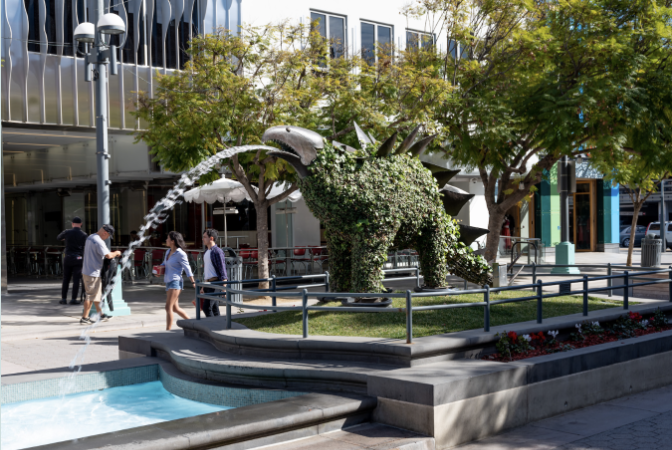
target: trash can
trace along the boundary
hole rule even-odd
[[[649,237],[647,237],[642,239],[641,256],[641,267],[658,267],[661,265],[662,243],[662,239]]]
[[[235,281],[242,280],[243,266],[242,261],[243,263],[242,257],[238,256],[232,248],[224,247],[223,249],[226,255],[226,267],[228,279],[230,281]],[[232,294],[231,301],[238,303],[242,303],[243,301],[242,295],[238,294]],[[237,283],[233,284],[228,285],[231,289],[242,290],[242,283]]]

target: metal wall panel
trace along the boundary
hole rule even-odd
[[[60,104],[59,100],[60,94],[60,57],[52,55],[42,55],[45,59],[45,75],[43,80],[44,86],[44,97],[45,119],[45,123],[54,124],[59,124],[60,114]]]
[[[30,53],[28,41],[30,22],[24,0],[0,0],[2,4],[2,42],[0,46],[3,59],[0,112],[2,120],[11,122],[34,123],[88,127],[94,126],[93,113],[93,85],[84,81],[84,62],[81,57],[63,56],[63,45],[69,45],[68,33],[72,33],[64,15],[67,11],[73,15],[72,26],[84,20],[83,14],[94,7],[94,0],[84,0],[86,8],[78,13],[78,0],[34,0],[34,5],[39,12],[36,29],[30,34],[41,42],[32,44]],[[139,89],[152,95],[155,84],[154,75],[145,64],[161,68],[165,74],[166,47],[171,50],[171,59],[179,61],[180,33],[192,31],[180,25],[180,21],[191,24],[195,7],[198,30],[210,32],[219,25],[237,29],[240,15],[240,0],[127,0],[123,2],[105,0],[105,5],[114,9],[133,31],[134,63],[120,63],[119,77],[110,77],[110,115],[109,126],[114,128],[137,129],[139,125],[133,115]],[[151,61],[152,38],[158,38],[162,52],[160,61]],[[161,29],[158,36],[151,37],[154,11]],[[55,28],[46,20],[48,12],[53,13]],[[176,33],[169,32],[172,19]],[[65,8],[66,2],[74,2],[71,9]],[[48,30],[56,30],[49,33],[53,41],[48,41]],[[166,39],[177,40],[167,45]],[[124,38],[118,43],[124,45]]]

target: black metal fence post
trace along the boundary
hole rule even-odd
[[[406,326],[407,340],[407,344],[412,344],[413,339],[412,318],[412,294],[410,290],[406,290]]]
[[[303,289],[302,294],[302,311],[303,317],[302,315],[303,338],[307,338],[308,336],[308,317],[307,304],[308,298],[306,289]]]
[[[612,276],[612,268],[611,263],[608,263],[607,274],[610,277]],[[610,288],[612,287],[613,280],[611,278],[608,278],[607,282],[607,286]],[[611,288],[608,292],[608,297],[612,297],[613,293],[613,289],[612,291]]]
[[[197,285],[202,281],[198,281],[197,284],[195,291],[196,309],[196,320],[200,320],[201,319],[200,314],[201,313],[200,306],[201,299],[198,297],[200,289],[202,289]]]
[[[534,260],[532,263],[532,270],[533,280],[533,284],[536,284],[537,282],[537,270],[536,263]]]
[[[625,270],[624,277],[624,281],[623,306],[624,310],[628,310],[629,308],[629,272]]]
[[[588,316],[588,291],[587,293],[588,287],[588,276],[584,274],[583,281],[583,316]]]
[[[230,302],[231,300],[231,294],[228,289],[228,285],[227,287],[226,298],[227,303],[226,306],[226,329],[231,329],[232,325],[231,326],[232,319],[231,314],[232,316],[232,310]]]
[[[536,282],[537,288],[537,323],[540,324],[543,322],[543,284],[542,280],[538,280],[537,284]]]
[[[485,285],[484,301],[486,304],[484,310],[484,331],[489,333],[490,329],[490,285]]]
[[[272,274],[271,279],[272,292],[275,294],[277,285],[276,284],[276,276]],[[275,307],[277,306],[277,299],[276,295],[272,295],[272,306]],[[273,312],[277,312],[277,310],[273,308]]]

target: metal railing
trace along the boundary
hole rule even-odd
[[[484,312],[484,331],[489,332],[491,320],[491,307],[500,304],[530,301],[536,301],[537,307],[536,320],[540,325],[543,321],[543,300],[568,295],[582,295],[582,306],[583,316],[588,316],[588,294],[619,289],[623,289],[623,310],[629,310],[629,290],[635,287],[659,284],[668,284],[669,298],[672,303],[672,265],[667,269],[640,272],[634,279],[628,270],[622,274],[591,277],[585,275],[581,278],[543,283],[540,279],[531,284],[492,288],[487,285],[480,289],[462,290],[451,290],[435,292],[413,292],[409,289],[404,293],[329,293],[329,274],[292,277],[292,279],[303,280],[325,277],[325,282],[320,284],[286,287],[281,290],[301,289],[301,292],[283,292],[281,297],[301,299],[301,306],[277,306],[276,295],[272,295],[272,305],[244,305],[245,309],[273,311],[301,311],[303,338],[309,337],[309,311],[340,312],[404,313],[406,317],[406,327],[407,343],[411,344],[413,340],[413,312],[449,309],[482,307]],[[242,305],[231,301],[231,296],[237,294],[243,298],[247,296],[257,296],[261,293],[278,294],[277,281],[289,279],[285,277],[260,280],[248,280],[244,282],[257,282],[268,281],[272,283],[271,289],[241,290],[233,289],[228,286],[231,282],[209,283],[197,283],[197,287],[212,288],[220,293],[200,294],[200,288],[196,295],[198,299],[214,300],[226,304],[226,328],[231,329],[232,316],[230,307]],[[405,299],[405,308],[308,306],[308,301],[311,297],[317,299],[367,298],[376,297]],[[468,294],[483,294],[483,302],[420,306],[412,306],[413,299],[427,297],[447,297]],[[534,295],[491,301],[491,294],[511,290],[532,290]],[[582,289],[563,293],[545,293],[542,289],[566,283],[582,283]],[[633,283],[645,275],[667,274],[669,278]],[[607,287],[590,288],[589,282],[608,281]],[[326,287],[326,292],[308,292],[307,288],[322,287]],[[402,277],[395,279],[415,279],[419,288],[419,270],[414,277]],[[622,285],[613,285],[613,279],[623,279]],[[200,321],[199,301],[197,301],[196,314]],[[567,266],[548,266],[544,267],[567,267]],[[586,266],[571,266],[582,268]],[[405,269],[395,269],[400,272]],[[394,280],[388,279],[382,282]]]

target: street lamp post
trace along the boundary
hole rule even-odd
[[[571,162],[567,156],[563,156],[558,163],[557,169],[558,177],[558,191],[560,198],[560,236],[561,242],[556,245],[556,265],[567,266],[573,266],[575,263],[575,248],[574,244],[570,242],[569,211],[569,195],[576,191],[575,182],[575,165]],[[579,268],[573,267],[554,267],[551,273],[556,274],[580,274]],[[571,291],[571,285],[567,284],[562,284],[560,288],[561,293]]]
[[[95,84],[96,146],[97,174],[97,213],[98,229],[104,224],[110,223],[110,199],[109,160],[110,156],[108,152],[107,113],[108,108],[107,87],[108,76],[107,67],[109,63],[111,75],[117,75],[116,55],[117,51],[116,46],[109,44],[109,40],[112,35],[123,35],[125,31],[125,25],[122,19],[118,15],[110,13],[104,14],[103,0],[96,0],[93,19],[96,24],[85,22],[78,25],[74,33],[75,40],[82,43],[93,44],[91,51],[85,55],[85,81],[89,82],[93,80]]]

